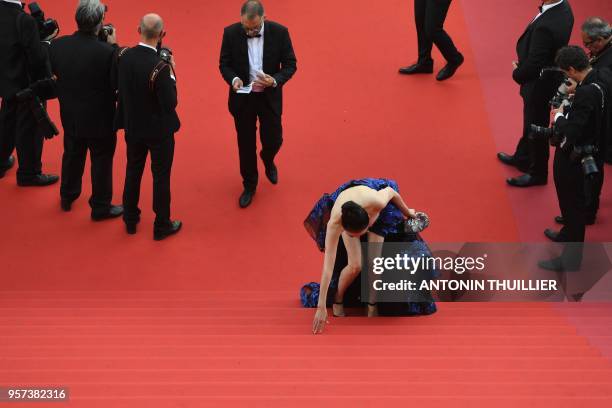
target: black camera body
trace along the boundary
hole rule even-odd
[[[171,64],[171,58],[173,54],[172,50],[171,49],[167,47],[161,46],[158,50],[158,54],[161,59],[165,62],[169,64]]]
[[[113,35],[114,31],[114,26],[111,24],[105,24],[107,25],[103,25],[98,34],[98,39],[103,42],[107,42],[110,35]]]
[[[28,5],[30,12],[31,16],[35,19],[41,40],[49,37],[57,30],[59,30],[59,26],[56,20],[52,19],[45,19],[44,13],[36,1]]]
[[[563,140],[564,136],[558,131],[554,125],[551,127],[544,127],[533,124],[531,124],[530,127],[531,132],[529,136],[532,140],[538,140],[545,139],[551,145],[555,147],[559,147]]]
[[[575,146],[570,154],[570,159],[575,162],[580,162],[582,166],[583,172],[586,177],[592,177],[598,173],[599,173],[599,169],[597,165],[596,161],[594,157],[599,151],[597,147],[593,145],[585,145],[583,146]]]
[[[45,139],[51,139],[59,134],[59,130],[48,114],[44,104],[42,102],[40,97],[44,92],[44,90],[53,86],[54,79],[46,79],[40,80],[30,85],[30,87],[18,92],[15,97],[18,102],[23,103],[29,103],[33,114],[38,125],[39,130]]]

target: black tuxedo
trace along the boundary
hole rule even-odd
[[[612,79],[607,71],[592,70],[577,88],[572,106],[566,117],[561,117],[555,121],[555,126],[559,133],[566,137],[567,141],[565,148],[557,148],[555,153],[554,170],[555,184],[562,214],[566,222],[561,232],[561,238],[569,242],[582,242],[584,238],[586,218],[595,216],[599,202],[599,195],[603,178],[603,161],[600,154],[594,155],[601,173],[594,178],[585,179],[580,160],[570,160],[570,154],[574,146],[594,145],[600,147],[609,126],[609,96],[612,83]],[[606,102],[601,104],[604,97]]]
[[[161,59],[153,49],[140,45],[126,51],[119,59],[118,66],[119,110],[116,122],[117,126],[125,129],[127,149],[127,164],[125,185],[123,197],[124,211],[124,221],[128,224],[135,224],[139,222],[140,209],[138,207],[141,180],[148,153],[151,152],[151,166],[153,177],[153,205],[156,215],[155,228],[161,230],[166,229],[170,223],[170,182],[171,170],[174,154],[174,133],[180,129],[180,122],[176,110],[178,100],[175,80],[171,67],[167,64],[160,65]],[[161,69],[152,86],[151,76],[156,67]]]
[[[289,33],[286,27],[271,21],[265,21],[263,36],[263,71],[275,79],[277,86],[266,88],[262,93],[238,94],[232,90],[232,81],[238,76],[246,86],[250,83],[250,69],[248,45],[249,40],[241,24],[237,23],[225,28],[221,48],[219,65],[222,76],[229,86],[229,95],[228,108],[234,118],[238,136],[241,174],[245,188],[254,191],[258,180],[256,149],[256,122],[259,117],[262,146],[261,156],[265,163],[272,163],[282,144],[282,123],[281,119],[283,106],[282,99],[283,87],[296,71],[296,59]]]
[[[0,1],[0,96],[2,100],[2,106],[0,110],[0,167],[6,162],[16,146],[19,162],[19,168],[17,172],[17,179],[26,181],[41,173],[42,166],[41,161],[43,142],[43,137],[37,130],[36,121],[33,116],[29,103],[18,103],[14,98],[16,93],[28,87],[30,83],[48,76],[46,51],[41,44],[35,20],[29,15],[25,13],[19,5]]]
[[[530,141],[530,124],[548,127],[550,107],[549,102],[555,93],[562,80],[561,75],[546,75],[540,80],[542,69],[555,66],[555,59],[557,51],[568,44],[574,23],[573,13],[568,0],[564,0],[561,4],[549,9],[534,21],[531,22],[517,42],[518,67],[513,71],[513,78],[520,86],[520,93],[523,99],[524,105],[523,113],[524,117],[523,134],[516,148],[515,158],[519,164],[529,164],[529,173],[538,178],[547,179],[549,150],[548,144],[541,141]]]
[[[451,63],[456,63],[461,60],[461,56],[454,44],[451,38],[446,32],[443,27],[452,0],[414,0],[415,20],[417,34],[419,55],[418,64],[433,64],[431,54],[434,43],[447,61]]]
[[[115,54],[116,47],[98,40],[97,35],[77,32],[72,35],[62,37],[52,42],[50,50],[50,59],[53,72],[57,79],[57,93],[59,98],[61,119],[64,132],[64,151],[62,163],[62,180],[60,193],[63,201],[73,202],[81,195],[82,178],[88,149],[91,157],[92,195],[89,202],[94,213],[103,214],[109,212],[112,196],[112,168],[116,142],[116,135],[113,125],[116,103],[116,90],[114,86],[116,73]]]
[[[606,48],[600,52],[600,53],[597,57],[593,58],[591,62],[593,67],[599,70],[606,69],[612,71],[612,42],[610,42]],[[612,125],[609,130],[606,142],[607,146],[607,150],[605,156],[605,161],[612,164]],[[612,108],[609,113],[612,117]]]

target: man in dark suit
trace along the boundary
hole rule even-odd
[[[546,0],[542,5],[539,12],[519,39],[517,45],[518,62],[513,62],[513,80],[520,85],[520,93],[523,99],[523,134],[519,141],[514,154],[498,153],[499,160],[506,164],[515,166],[526,174],[507,180],[508,184],[519,187],[526,187],[547,184],[548,170],[549,146],[545,141],[529,139],[531,132],[530,128],[531,124],[545,127],[549,125],[550,101],[563,80],[561,75],[550,74],[542,75],[542,69],[553,67],[556,53],[559,49],[568,44],[574,22],[573,13],[568,0]]]
[[[138,46],[129,49],[120,56],[118,73],[119,109],[117,117],[117,127],[125,129],[127,149],[127,167],[123,198],[124,212],[124,220],[128,234],[136,234],[136,227],[140,220],[140,211],[138,207],[141,181],[148,153],[151,152],[151,168],[153,176],[153,207],[156,217],[154,224],[154,240],[161,240],[178,232],[183,224],[179,221],[170,221],[170,181],[175,145],[174,134],[180,129],[180,122],[176,112],[177,102],[177,94],[174,71],[174,58],[168,63],[161,59],[156,48],[165,35],[162,18],[155,14],[148,14],[142,18],[138,31],[141,36],[141,41]]]
[[[263,5],[259,1],[250,0],[243,4],[241,11],[241,22],[225,27],[220,56],[220,70],[223,77],[230,87],[229,94],[229,111],[233,116],[238,136],[240,171],[243,181],[244,190],[239,199],[240,208],[246,208],[251,204],[258,182],[256,144],[257,119],[259,119],[262,149],[260,155],[265,167],[265,174],[272,184],[278,184],[278,171],[274,160],[283,142],[282,131],[282,98],[283,86],[296,72],[296,59],[287,27],[271,21],[265,21]],[[249,88],[248,93],[241,93],[244,86]]]
[[[414,0],[415,21],[417,30],[418,48],[419,54],[418,61],[413,65],[399,69],[400,74],[407,75],[425,73],[433,73],[433,60],[431,54],[434,43],[448,63],[438,72],[436,79],[442,81],[451,78],[455,73],[458,68],[464,61],[463,55],[458,51],[451,38],[444,29],[444,23],[452,0]]]
[[[565,223],[560,232],[546,230],[545,235],[552,240],[559,242],[574,243],[583,243],[585,236],[586,210],[585,180],[593,176],[586,173],[583,159],[588,155],[580,152],[587,146],[599,146],[602,136],[607,130],[609,118],[609,95],[612,88],[612,77],[608,70],[596,70],[591,67],[587,55],[580,47],[571,46],[560,49],[557,59],[558,66],[578,84],[573,101],[567,113],[563,106],[552,113],[557,135],[554,163],[554,178],[560,207]],[[581,259],[581,245],[567,245],[561,258],[539,263],[546,269],[558,270],[577,269]],[[600,152],[589,153],[597,163],[601,163]],[[598,165],[600,173],[604,169]]]
[[[60,194],[61,198],[61,206],[64,211],[70,211],[72,204],[81,194],[82,178],[88,149],[91,159],[92,196],[89,201],[92,210],[91,217],[97,221],[122,216],[123,207],[111,205],[113,189],[113,160],[117,139],[113,124],[116,100],[115,75],[115,48],[111,45],[116,43],[115,32],[108,37],[108,42],[98,41],[98,34],[102,26],[106,7],[97,0],[80,1],[76,11],[77,33],[53,41],[50,50],[50,58],[53,72],[57,79],[57,91],[59,99],[61,118],[64,131],[64,148]]]
[[[41,43],[36,22],[32,17],[23,11],[22,4],[16,0],[0,0],[0,95],[2,102],[0,113],[0,178],[4,177],[5,173],[14,166],[15,160],[11,153],[16,148],[20,166],[17,171],[17,182],[19,186],[44,186],[56,183],[59,179],[56,175],[42,174],[42,163],[43,135],[38,131],[37,122],[32,112],[30,102],[18,102],[15,97],[17,93],[36,81],[48,77],[47,54]]]
[[[595,69],[607,69],[612,70],[612,28],[606,20],[596,17],[591,17],[582,25],[582,37],[584,45],[590,52],[591,64]],[[605,160],[608,164],[612,164],[612,129],[609,129],[607,140],[606,139],[607,149],[605,156]]]

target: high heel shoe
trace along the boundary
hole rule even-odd
[[[368,302],[367,312],[367,316],[370,317],[374,317],[378,316],[378,314],[377,303],[372,303]]]
[[[344,311],[343,302],[334,302],[332,306],[332,313],[334,317],[344,317],[346,316]],[[336,306],[339,306],[340,311],[336,312]]]

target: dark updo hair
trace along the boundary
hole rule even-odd
[[[341,222],[343,227],[346,231],[355,233],[360,232],[364,230],[368,227],[369,223],[369,217],[366,211],[359,205],[352,201],[348,201],[342,205],[342,213]]]

